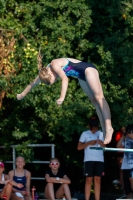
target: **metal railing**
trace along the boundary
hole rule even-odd
[[[55,145],[53,144],[30,144],[26,146],[29,147],[51,147],[51,158],[55,157]],[[6,163],[12,163],[13,165],[13,169],[15,169],[16,154],[16,147],[19,145],[13,145],[9,146],[12,148],[12,161],[3,161]],[[34,163],[47,164],[50,162],[48,161],[32,161],[27,163]],[[43,180],[46,178],[38,177],[31,177],[31,179],[39,180]],[[4,148],[3,149],[7,147],[3,146],[0,146],[0,148]]]

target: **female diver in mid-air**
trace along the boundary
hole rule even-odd
[[[65,98],[68,86],[68,76],[72,76],[73,77],[78,78],[80,85],[83,90],[87,95],[96,109],[97,114],[99,118],[104,135],[105,139],[103,144],[107,144],[110,143],[112,136],[114,130],[113,130],[111,122],[111,116],[109,107],[107,102],[104,96],[102,88],[99,77],[99,74],[96,68],[93,64],[85,62],[83,62],[79,60],[71,58],[60,58],[52,60],[50,64],[49,63],[47,67],[42,67],[42,58],[39,54],[38,58],[39,74],[34,80],[34,81],[29,84],[21,94],[17,94],[17,99],[20,100],[24,98],[27,94],[33,87],[41,82],[46,83],[44,84],[50,85],[54,84],[59,77],[61,78],[62,82],[62,86],[61,91],[60,98],[56,101],[59,106],[62,104]]]

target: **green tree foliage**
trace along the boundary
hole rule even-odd
[[[1,52],[10,49],[9,54],[1,58],[0,82],[0,86],[1,90],[0,97],[1,106],[0,115],[1,138],[0,145],[21,144],[25,145],[31,143],[47,143],[51,142],[56,144],[56,148],[61,152],[63,159],[74,163],[78,166],[78,154],[76,149],[79,136],[83,130],[87,129],[86,125],[90,116],[96,112],[86,96],[82,91],[76,79],[70,78],[68,91],[65,101],[61,107],[57,107],[55,102],[58,98],[60,93],[61,85],[60,80],[51,87],[41,84],[33,89],[23,101],[16,101],[16,94],[21,92],[36,76],[38,72],[37,65],[37,56],[40,46],[43,57],[43,65],[47,65],[52,59],[60,57],[72,57],[94,63],[98,68],[105,96],[111,108],[113,126],[117,131],[121,126],[125,126],[129,123],[132,123],[133,105],[132,91],[133,87],[133,80],[132,76],[133,72],[133,58],[132,53],[133,45],[132,41],[133,33],[133,8],[131,0],[66,0],[48,0],[34,0],[30,1],[26,0],[0,0],[0,16],[1,32],[0,45]],[[15,39],[15,44],[9,49],[11,38]],[[19,152],[22,152],[20,147]],[[29,151],[27,150],[29,156]]]
[[[133,69],[132,64],[133,64],[132,49],[133,46],[132,41],[132,34],[133,30],[132,19],[133,8],[131,2],[132,1],[124,1],[118,0],[108,1],[101,1],[100,4],[98,0],[94,1],[89,1],[89,5],[91,6],[92,10],[92,15],[93,25],[92,25],[88,35],[91,40],[95,45],[95,48],[89,50],[91,55],[91,59],[97,64],[99,69],[104,90],[109,103],[111,108],[112,116],[114,127],[118,129],[121,126],[125,126],[129,123],[133,123],[131,117],[133,113],[132,106],[133,102],[132,101],[132,87],[133,89],[132,80]]]
[[[20,143],[28,140],[30,142],[46,142],[50,139],[53,142],[58,135],[66,142],[72,141],[73,135],[82,131],[84,126],[87,122],[87,118],[94,112],[93,106],[88,104],[88,100],[75,80],[71,79],[66,100],[61,108],[57,107],[55,102],[59,95],[61,86],[59,81],[54,87],[48,87],[42,84],[34,89],[24,100],[20,102],[16,100],[16,94],[22,91],[27,84],[34,79],[38,72],[37,67],[37,53],[39,48],[41,47],[43,58],[43,64],[46,65],[54,58],[59,57],[76,57],[79,59],[84,59],[84,54],[87,50],[90,42],[85,37],[92,22],[91,17],[91,11],[84,1],[77,2],[73,1],[61,2],[63,1],[9,1],[1,2],[1,20],[0,18],[2,28],[7,30],[13,30],[14,37],[16,42],[14,46],[15,51],[10,58],[15,68],[14,72],[7,81],[4,77],[2,80],[6,80],[7,84],[6,91],[6,96],[3,100],[3,103],[1,111],[1,117],[3,120],[1,124],[3,137],[5,133],[10,139],[10,143]],[[1,143],[5,143],[6,139],[4,136]],[[49,138],[45,140],[48,134]]]

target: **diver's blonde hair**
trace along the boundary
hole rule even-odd
[[[42,67],[42,58],[43,58],[40,51],[42,49],[39,49],[37,61],[39,62],[37,64],[39,72],[39,77],[41,81],[42,82],[48,85],[50,85],[50,79],[51,77],[49,73],[48,75],[48,66],[46,67]]]

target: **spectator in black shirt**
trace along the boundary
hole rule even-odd
[[[56,158],[51,158],[50,161],[49,165],[49,169],[45,172],[45,178],[47,183],[45,188],[44,193],[45,198],[53,200],[56,198],[56,199],[60,199],[65,195],[67,200],[71,200],[71,195],[70,190],[68,184],[72,183],[71,182],[69,178],[67,177],[66,173],[59,168],[60,167],[60,163],[58,159]]]

